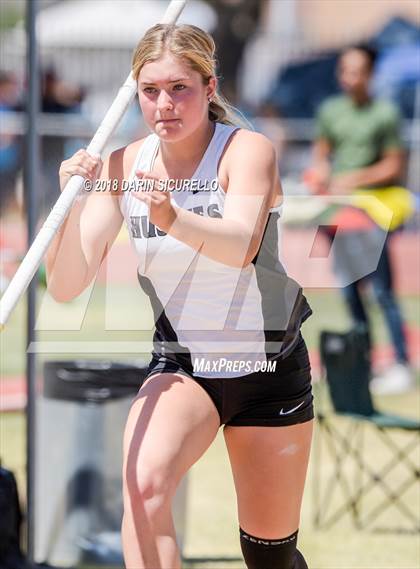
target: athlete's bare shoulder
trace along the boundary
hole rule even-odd
[[[241,128],[236,131],[232,137],[230,147],[232,154],[233,152],[250,151],[260,153],[269,152],[271,155],[274,150],[274,146],[270,139],[261,133],[249,130],[244,128]]]
[[[114,179],[116,178],[120,180],[127,179],[131,171],[135,159],[146,137],[144,137],[123,147],[117,149],[110,154],[108,161],[108,177]]]
[[[235,167],[243,168],[244,164],[254,164],[258,163],[272,167],[276,164],[276,155],[273,143],[263,134],[246,129],[240,128],[233,133],[225,148],[220,163],[219,174],[220,180],[229,179],[229,173]]]
[[[258,172],[260,176],[265,172],[269,172],[273,180],[273,196],[272,207],[276,206],[280,203],[282,192],[278,171],[276,151],[272,142],[264,135],[260,133],[242,128],[234,132],[225,148],[220,164],[219,173],[219,180],[222,187],[227,191],[229,187],[229,180],[232,179],[234,172],[238,171],[242,172],[246,169],[249,169],[249,179]]]

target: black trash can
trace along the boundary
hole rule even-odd
[[[370,416],[374,413],[373,405],[369,389],[369,384],[371,372],[370,349],[370,340],[368,330],[363,326],[357,326],[347,332],[322,331],[320,338],[320,351],[321,359],[326,371],[326,375],[335,411],[359,414]]]
[[[132,400],[138,391],[146,375],[147,364],[129,365],[105,361],[50,361],[45,363],[43,393],[38,397],[37,408],[36,462],[35,479],[35,560],[59,567],[123,567],[123,561],[120,534],[123,507],[122,502],[122,443],[124,427]],[[182,548],[185,520],[186,480],[177,495],[174,514],[178,539]]]

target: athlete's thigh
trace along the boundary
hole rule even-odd
[[[220,424],[219,415],[212,401],[205,391],[192,379],[181,374],[171,373],[162,373],[150,377],[142,386],[130,409],[124,435],[124,468],[129,475],[134,470],[139,473],[152,472],[159,476],[170,476],[175,487],[184,474],[200,457],[215,438]]]
[[[239,522],[242,529],[255,536],[275,539],[288,536],[298,529],[301,504],[311,444],[313,420],[294,425],[279,427],[242,427],[228,426],[223,429],[233,474],[237,496]]]

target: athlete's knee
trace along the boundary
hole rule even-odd
[[[165,513],[170,509],[173,496],[175,489],[175,483],[173,477],[171,476],[170,469],[161,464],[152,465],[151,461],[143,460],[134,460],[131,465],[129,456],[124,464],[123,482],[124,488],[125,504],[129,501],[131,507],[143,511],[150,517],[157,516]]]
[[[287,537],[273,540],[259,538],[251,535],[245,532],[240,527],[240,535],[241,547],[245,562],[248,569],[309,569],[302,555],[296,548],[298,531]]]

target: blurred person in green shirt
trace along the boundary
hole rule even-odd
[[[391,223],[388,228],[381,217],[382,208],[369,207],[367,212],[381,230],[395,229],[406,219],[411,211],[409,192],[397,186],[404,168],[404,151],[400,136],[400,120],[399,111],[392,102],[373,98],[370,93],[370,85],[376,57],[375,51],[365,46],[357,46],[344,51],[339,60],[337,75],[343,94],[328,99],[322,104],[317,116],[317,137],[314,143],[313,156],[312,179],[316,192],[338,195],[354,195],[361,189],[376,197],[393,212]],[[407,348],[401,312],[395,297],[389,249],[389,233],[387,232],[381,255],[376,269],[368,277],[385,318],[395,351],[395,363],[382,374],[372,379],[371,388],[377,393],[397,393],[412,388],[413,376],[409,366]],[[369,322],[363,301],[362,290],[365,279],[360,278],[342,288],[345,300],[355,324],[369,328]],[[352,245],[354,255],[364,256],[363,244],[355,238]]]

